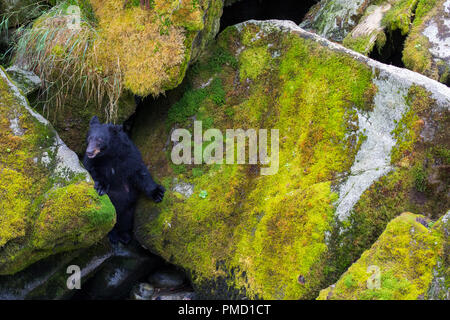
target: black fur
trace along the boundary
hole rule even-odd
[[[83,161],[84,166],[88,170],[95,182],[95,188],[100,195],[107,194],[115,207],[117,215],[117,222],[114,228],[109,235],[112,242],[120,241],[126,243],[131,239],[131,234],[133,223],[133,218],[135,207],[139,192],[143,192],[147,197],[151,198],[156,202],[162,201],[165,191],[164,187],[155,183],[143,161],[140,152],[120,126],[109,124],[101,124],[97,117],[93,117],[90,123],[90,127],[87,138],[88,145]]]

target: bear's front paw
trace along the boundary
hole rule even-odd
[[[157,203],[161,202],[163,199],[165,191],[165,189],[163,186],[159,185],[157,185],[151,192],[151,198]]]
[[[109,186],[104,186],[103,184],[96,182],[95,183],[94,187],[98,194],[101,196],[105,194],[109,191]]]

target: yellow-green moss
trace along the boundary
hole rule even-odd
[[[427,21],[435,14],[438,9],[444,7],[444,1],[438,0],[420,0],[418,3],[410,34],[406,40],[402,59],[406,67],[412,70],[420,73],[439,81],[439,73],[436,66],[433,66],[433,58],[429,50],[430,44],[427,37],[422,34]]]
[[[30,212],[31,206],[30,196],[29,192],[31,184],[31,179],[22,175],[19,172],[0,166],[0,212],[3,212],[0,216],[0,247],[4,246],[8,241],[25,235],[25,231]]]
[[[365,55],[367,55],[372,51],[374,43],[371,40],[373,36],[372,34],[354,38],[350,33],[343,41],[343,45],[346,47]]]
[[[253,80],[257,78],[259,74],[261,74],[270,62],[271,57],[267,50],[267,48],[263,47],[253,47],[243,51],[240,56],[240,76],[241,80],[248,78]]]
[[[115,211],[110,201],[105,201],[107,196],[99,197],[91,184],[85,183],[80,183],[50,191],[45,196],[39,215],[35,222],[32,244],[37,248],[53,248],[59,245],[67,245],[71,246],[78,243],[83,243],[87,244],[95,242],[91,238],[98,240],[98,235],[91,233],[94,231],[105,234],[114,226],[115,220]]]
[[[426,293],[433,277],[433,269],[442,250],[444,236],[433,229],[426,228],[420,221],[426,221],[425,217],[408,213],[404,213],[389,223],[381,236],[368,251],[364,252],[360,259],[353,264],[334,286],[321,291],[318,299],[331,299],[406,300],[422,298]],[[371,274],[368,270],[369,266],[377,266],[380,271],[380,287],[372,289],[367,287]]]
[[[87,174],[73,174],[67,178],[59,177],[55,170],[57,161],[54,148],[57,143],[55,130],[48,125],[41,122],[32,116],[2,77],[0,77],[0,223],[0,274],[11,274],[21,270],[38,260],[59,252],[85,247],[99,240],[113,227],[115,220],[115,211],[108,197],[99,197],[93,187],[93,182],[86,182]],[[18,132],[14,132],[11,128],[13,121]],[[47,158],[44,165],[42,158]],[[0,68],[3,75],[4,70]]]
[[[155,0],[150,10],[144,10],[139,7],[130,7],[122,10],[122,0],[104,1],[91,0],[95,13],[98,18],[100,32],[97,47],[97,61],[106,73],[117,67],[123,71],[123,85],[137,95],[146,96],[150,94],[157,95],[167,89],[174,87],[180,83],[179,74],[183,75],[190,59],[191,45],[198,32],[206,28],[203,20],[206,11],[212,16],[221,13],[221,7],[217,1],[201,0],[185,0],[181,2],[177,0],[165,1]],[[208,27],[212,28],[213,21],[207,20]],[[217,19],[216,15],[208,19]],[[121,65],[116,65],[119,60]],[[126,37],[121,36],[126,33]]]
[[[250,23],[241,32],[229,27],[220,37],[214,55],[206,57],[189,75],[188,91],[169,111],[169,128],[164,124],[165,116],[151,115],[151,126],[147,122],[133,135],[146,161],[154,170],[156,177],[165,183],[168,188],[164,201],[158,206],[142,199],[136,212],[136,232],[140,241],[169,260],[191,271],[194,283],[201,293],[213,281],[224,281],[227,287],[253,298],[278,299],[312,298],[317,293],[324,278],[324,268],[327,251],[326,235],[331,229],[334,201],[338,198],[331,188],[336,175],[349,169],[358,146],[354,122],[355,108],[369,110],[373,96],[372,73],[369,68],[347,56],[332,52],[316,43],[288,33],[260,32],[257,43],[248,40],[254,38],[256,28]],[[228,128],[275,128],[280,130],[280,170],[275,176],[259,176],[259,166],[230,165],[198,166],[185,165],[183,172],[176,172],[170,164],[170,154],[163,150],[167,136],[174,124],[190,127],[193,115],[198,119],[211,119],[215,127],[223,131]],[[194,194],[188,199],[170,190],[174,186],[173,178],[194,184]],[[237,75],[261,54],[266,62],[236,83]],[[206,77],[201,70],[217,62],[221,67]],[[235,64],[231,58],[244,43],[248,43]],[[212,89],[219,82],[224,93],[219,95],[222,99],[214,99],[220,88]],[[212,77],[208,87],[200,88],[208,77]],[[305,284],[299,283],[299,276],[305,277]],[[246,79],[250,75],[250,84]]]

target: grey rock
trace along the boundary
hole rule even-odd
[[[126,298],[131,291],[135,283],[150,273],[161,265],[161,259],[155,256],[150,255],[147,251],[143,249],[136,244],[134,243],[127,246],[119,245],[114,247],[114,256],[105,263],[99,271],[86,285],[82,293],[84,298],[91,299],[121,299]]]
[[[157,288],[177,288],[182,286],[185,282],[185,275],[181,272],[177,270],[171,269],[166,270],[160,270],[152,274],[148,279],[151,284]]]
[[[132,290],[130,295],[130,299],[135,300],[151,300],[153,293],[154,295],[155,290],[153,286],[151,284],[147,283],[140,283],[136,285],[135,285]]]
[[[170,293],[172,292],[167,292],[155,293],[152,299],[153,300],[195,300],[197,295],[193,292],[187,291],[182,291],[180,292],[176,292]]]
[[[37,75],[30,71],[25,70],[21,68],[16,65],[13,65],[6,70],[7,72],[22,92],[26,96],[34,92],[40,87],[41,83],[41,79]]]

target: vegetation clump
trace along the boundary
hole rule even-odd
[[[318,299],[394,300],[415,300],[425,297],[433,279],[433,271],[443,251],[444,234],[435,228],[429,228],[427,220],[424,216],[404,213],[387,224],[386,229],[372,247],[363,253],[361,257],[346,271],[335,285],[321,291]]]

